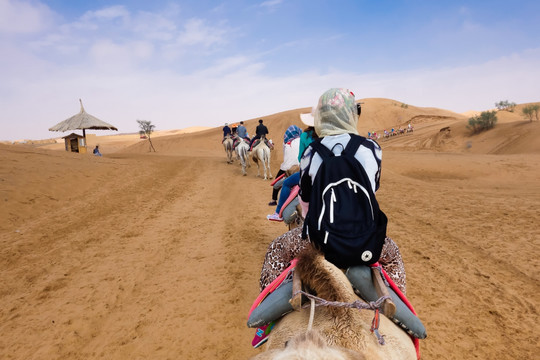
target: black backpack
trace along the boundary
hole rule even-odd
[[[339,267],[344,268],[355,265],[366,265],[378,262],[386,236],[387,217],[380,209],[372,189],[367,173],[358,160],[354,157],[359,147],[366,139],[360,136],[351,134],[351,138],[341,155],[336,155],[318,140],[314,141],[309,146],[322,157],[322,162],[315,177],[311,191],[308,212],[304,223],[303,234],[304,239],[308,234],[311,241],[324,253],[327,260]],[[367,146],[373,151],[373,146]]]

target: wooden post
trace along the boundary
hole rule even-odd
[[[294,310],[300,310],[301,306],[302,294],[297,292],[301,291],[302,287],[302,283],[300,278],[296,270],[293,273],[293,283],[292,292],[293,296],[289,301]]]
[[[390,296],[387,288],[382,278],[381,274],[380,269],[376,267],[371,268],[373,283],[379,298],[385,296]],[[382,311],[388,318],[392,318],[395,314],[396,310],[396,306],[391,299],[386,299],[383,303]]]

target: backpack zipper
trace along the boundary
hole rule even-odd
[[[330,223],[334,223],[334,203],[337,202],[337,198],[336,197],[334,188],[331,189],[330,208]]]
[[[332,191],[331,199],[330,204],[330,212],[331,224],[334,220],[333,212],[334,208],[333,203],[337,201],[334,191],[333,187],[338,185],[347,180],[349,188],[354,189],[355,193],[357,192],[357,188],[360,188],[367,198],[369,202],[372,218],[374,221],[374,213],[373,206],[370,199],[368,191],[362,186],[358,183],[353,181],[349,178],[345,178],[333,183],[328,184],[322,193],[323,206],[322,206],[318,221],[318,226],[317,228],[320,232],[321,228],[322,221],[326,207],[326,203],[324,201],[324,196],[329,189]],[[325,244],[327,239],[328,233],[325,237]]]

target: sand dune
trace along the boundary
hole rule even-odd
[[[155,133],[153,140],[157,153],[148,153],[148,143],[137,135],[89,136],[89,147],[99,143],[104,157],[64,152],[62,143],[33,146],[0,144],[0,272],[0,359],[124,359],[129,358],[246,359],[260,352],[250,347],[253,330],[246,327],[247,312],[258,291],[258,274],[269,241],[286,231],[284,225],[266,221],[271,191],[270,184],[257,177],[253,166],[243,178],[239,164],[228,165],[221,143],[220,127],[192,132],[172,131]],[[498,112],[498,126],[487,132],[472,136],[466,128],[468,116],[440,109],[415,107],[387,99],[365,99],[359,127],[362,134],[413,123],[414,133],[379,140],[384,152],[381,188],[377,196],[389,219],[389,235],[399,244],[407,267],[408,295],[428,330],[428,338],[421,342],[422,359],[533,359],[539,344],[538,309],[539,280],[540,122],[525,121],[519,112]],[[311,109],[292,110],[263,117],[277,148],[272,152],[272,170],[277,173],[282,157],[281,141],[287,125],[301,125],[298,114]],[[258,118],[245,120],[249,134],[253,134]]]

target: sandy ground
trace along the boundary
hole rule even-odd
[[[0,335],[0,359],[246,359],[260,352],[250,346],[254,331],[246,327],[247,312],[258,291],[258,277],[267,245],[286,230],[284,224],[267,222],[265,215],[271,213],[269,182],[256,177],[256,168],[248,168],[248,176],[242,177],[239,164],[228,165],[220,141],[220,128],[185,134],[165,134],[153,138],[157,153],[149,153],[145,140],[96,136],[89,145],[99,141],[104,157],[63,152],[63,144],[32,146],[0,144]],[[540,123],[524,121],[519,115],[501,112],[496,129],[470,137],[464,116],[437,109],[409,107],[405,109],[386,99],[366,99],[359,128],[364,131],[406,124],[413,117],[414,133],[380,141],[384,153],[381,188],[378,194],[380,205],[389,217],[389,234],[399,245],[406,264],[409,297],[428,330],[428,339],[421,341],[422,359],[533,359],[539,348],[538,304],[539,283]],[[300,109],[264,117],[275,143],[280,143],[285,129],[291,123],[297,124]],[[272,167],[275,175],[283,155],[279,145],[272,154]],[[253,134],[257,119],[247,121],[248,131]]]

